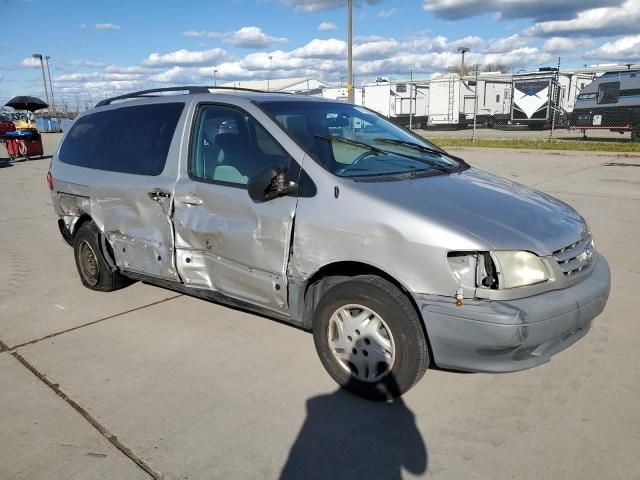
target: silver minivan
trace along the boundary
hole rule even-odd
[[[464,371],[501,372],[521,370],[541,364],[585,335],[593,319],[604,310],[611,286],[608,262],[596,251],[588,224],[574,209],[553,197],[478,169],[364,107],[314,97],[206,87],[147,90],[106,100],[74,121],[53,158],[48,180],[62,235],[72,245],[81,282],[92,290],[112,291],[138,280],[255,312],[313,331],[316,349],[326,370],[338,383],[354,393],[372,399],[394,398],[409,390],[431,366]]]

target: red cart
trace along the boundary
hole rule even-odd
[[[37,130],[33,129],[34,130],[25,130],[21,131],[5,132],[2,134],[1,141],[5,144],[8,154],[11,159],[21,158],[22,157],[27,159],[38,156],[43,157],[43,149],[42,140],[40,134]]]

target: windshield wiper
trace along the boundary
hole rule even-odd
[[[374,142],[383,143],[402,146],[427,153],[429,153],[444,156],[452,159],[461,164],[462,167],[467,167],[469,166],[466,161],[459,157],[451,155],[443,150],[438,149],[424,146],[413,142],[398,139],[380,138],[374,138],[373,140]]]
[[[330,136],[314,135],[314,137],[328,141],[335,141],[346,144],[360,147],[369,150],[378,154],[389,154],[403,157],[420,162],[444,173],[451,173],[451,170],[441,165],[436,162],[417,157],[413,155],[382,149],[366,143],[342,137]]]
[[[374,146],[370,145],[366,143],[342,137],[332,136],[314,135],[314,137],[331,142],[335,141],[346,144],[360,147],[380,154],[389,153],[389,152]]]

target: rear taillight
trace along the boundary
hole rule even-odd
[[[47,182],[49,190],[53,190],[54,189],[53,178],[51,173],[50,170],[47,174]]]

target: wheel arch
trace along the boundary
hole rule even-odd
[[[334,285],[361,275],[376,275],[388,281],[399,289],[410,301],[420,319],[423,319],[415,299],[408,287],[395,277],[382,269],[367,263],[356,261],[338,261],[323,266],[310,276],[300,287],[300,292],[297,296],[298,305],[291,305],[299,313],[303,326],[309,330],[313,328],[312,321],[315,308],[323,294]],[[424,322],[421,322],[425,336],[429,341]]]

